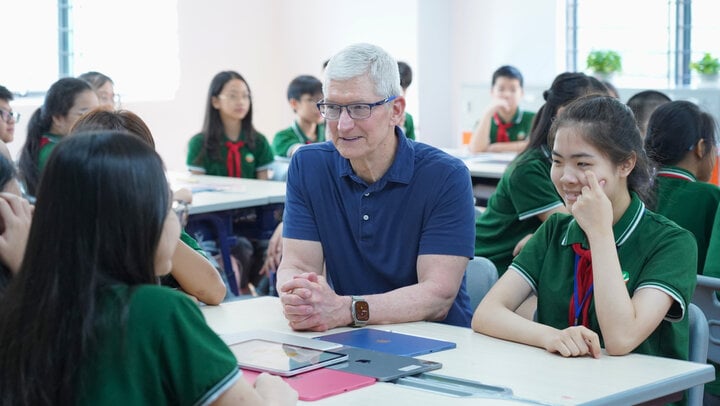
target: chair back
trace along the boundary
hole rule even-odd
[[[498,273],[493,263],[488,259],[484,257],[475,257],[469,261],[466,270],[466,285],[472,311],[474,312],[480,302],[498,278]]]
[[[720,290],[720,278],[716,278],[702,275],[698,275],[696,287],[692,302],[700,308],[706,317],[709,331],[708,359],[716,363],[720,363],[720,301],[717,296],[716,292]]]
[[[697,305],[690,303],[688,309],[689,326],[690,330],[689,337],[689,361],[705,364],[708,357],[709,335],[708,321],[704,313]],[[701,384],[691,388],[688,391],[688,405],[693,406],[703,406],[704,385]]]

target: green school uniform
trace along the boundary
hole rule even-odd
[[[47,133],[41,137],[41,146],[38,153],[38,163],[39,173],[41,173],[52,151],[56,145],[62,138],[63,136]]]
[[[686,310],[694,291],[696,280],[697,251],[695,240],[691,233],[662,216],[647,210],[637,195],[633,193],[630,206],[613,228],[620,264],[631,298],[638,289],[649,288],[658,289],[670,296],[674,303],[659,326],[632,352],[687,360],[689,347],[689,328]],[[586,235],[571,215],[554,214],[541,226],[509,267],[520,273],[528,282],[538,297],[537,322],[562,330],[569,326],[569,305],[573,292],[575,254],[570,244],[581,243],[586,250],[588,246]],[[591,295],[589,311],[589,327],[599,335],[603,347],[604,343]]]
[[[706,260],[703,274],[712,277],[720,278],[720,225],[715,224],[708,246]],[[720,219],[720,205],[718,207],[714,218],[716,222]]]
[[[276,133],[273,139],[272,144],[275,155],[284,157],[288,157],[288,151],[296,145],[304,145],[316,142],[325,142],[325,124],[319,124],[316,128],[316,141],[312,141],[302,130],[295,120],[292,125],[288,128]]]
[[[203,150],[204,136],[201,132],[191,138],[188,146],[187,165],[190,170],[203,172],[207,175],[224,176],[229,176],[227,165],[228,148],[225,142],[232,141],[225,136],[220,145],[220,158],[205,156]],[[255,149],[251,151],[247,144],[240,149],[241,161],[241,178],[256,178],[256,172],[261,170],[268,169],[274,158],[272,149],[265,136],[260,133],[256,132],[256,142]],[[238,140],[242,141],[246,139],[246,135],[242,134]]]
[[[714,230],[720,230],[720,219],[716,215],[717,210],[720,203],[720,189],[715,185],[703,182],[698,182],[691,173],[681,168],[668,166],[662,168],[658,171],[656,181],[657,203],[655,211],[663,215],[694,234],[698,247],[698,273],[702,274],[705,266],[709,243]]]
[[[160,286],[146,285],[131,287],[124,285],[116,285],[107,290],[100,302],[99,310],[105,317],[103,326],[98,331],[98,347],[81,366],[78,405],[108,405],[112,404],[143,405],[191,405],[208,403],[223,393],[240,378],[241,372],[231,351],[206,323],[198,307],[183,294]],[[121,298],[130,296],[127,315],[121,314]]]
[[[414,129],[414,123],[413,118],[410,114],[406,112],[405,115],[405,119],[404,126],[403,130],[407,138],[414,140],[416,139]]]
[[[476,221],[475,255],[486,257],[494,263],[501,276],[513,259],[512,252],[518,242],[527,235],[535,232],[542,223],[537,217],[537,215],[564,205],[550,178],[550,168],[551,164],[548,148],[531,150],[517,157],[505,171],[488,203],[487,208]]]
[[[512,119],[513,124],[514,125],[507,130],[509,141],[519,141],[524,140],[529,136],[532,123],[535,113],[531,112],[524,112],[519,107]],[[497,143],[497,136],[498,126],[494,119],[491,118],[490,131],[490,143]]]

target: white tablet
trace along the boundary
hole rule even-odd
[[[236,358],[239,366],[248,369],[270,373],[281,376],[292,376],[304,372],[345,361],[348,359],[348,355],[331,351],[317,349],[262,339],[250,339],[229,346]]]

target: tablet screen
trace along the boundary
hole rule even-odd
[[[234,354],[240,366],[250,369],[269,372],[281,375],[288,376],[346,360],[347,355],[333,352],[314,349],[306,347],[259,339],[253,339],[231,345],[230,348]]]

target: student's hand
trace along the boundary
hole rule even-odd
[[[16,274],[19,270],[22,262],[26,247],[31,223],[33,209],[27,200],[15,195],[7,193],[0,193],[0,259],[9,269],[12,273]]]
[[[342,316],[349,312],[349,303],[345,303],[342,297],[337,295],[329,285],[324,277],[312,272],[293,276],[292,280],[285,282],[280,288],[280,297],[284,313],[289,322],[289,326],[295,330],[325,331],[338,326],[349,323],[349,321],[343,323]]]
[[[489,110],[492,114],[500,112],[505,113],[509,113],[510,109],[510,105],[508,101],[504,99],[500,98],[493,98],[490,105]]]
[[[271,272],[275,272],[280,263],[282,256],[282,235],[283,223],[279,223],[272,235],[268,243],[266,259],[262,267],[259,272],[260,275],[270,274]]]
[[[298,393],[284,381],[280,377],[271,375],[267,373],[261,373],[256,379],[254,385],[255,389],[266,404],[271,405],[295,405],[298,399]]]
[[[519,255],[522,249],[533,235],[534,234],[528,234],[519,241],[516,245],[513,250],[513,257]]]
[[[578,357],[588,355],[599,359],[601,352],[599,337],[595,332],[583,326],[574,326],[561,330],[555,330],[555,334],[546,338],[544,348],[549,352],[554,353],[558,353],[564,357]]]
[[[173,192],[173,200],[186,202],[187,204],[192,203],[192,191],[186,188],[182,188]]]
[[[605,184],[605,180],[598,181],[594,172],[590,171],[585,171],[587,185],[582,188],[582,193],[573,204],[571,208],[571,212],[578,224],[590,238],[590,234],[601,232],[612,234],[613,209],[610,201],[602,188]]]

